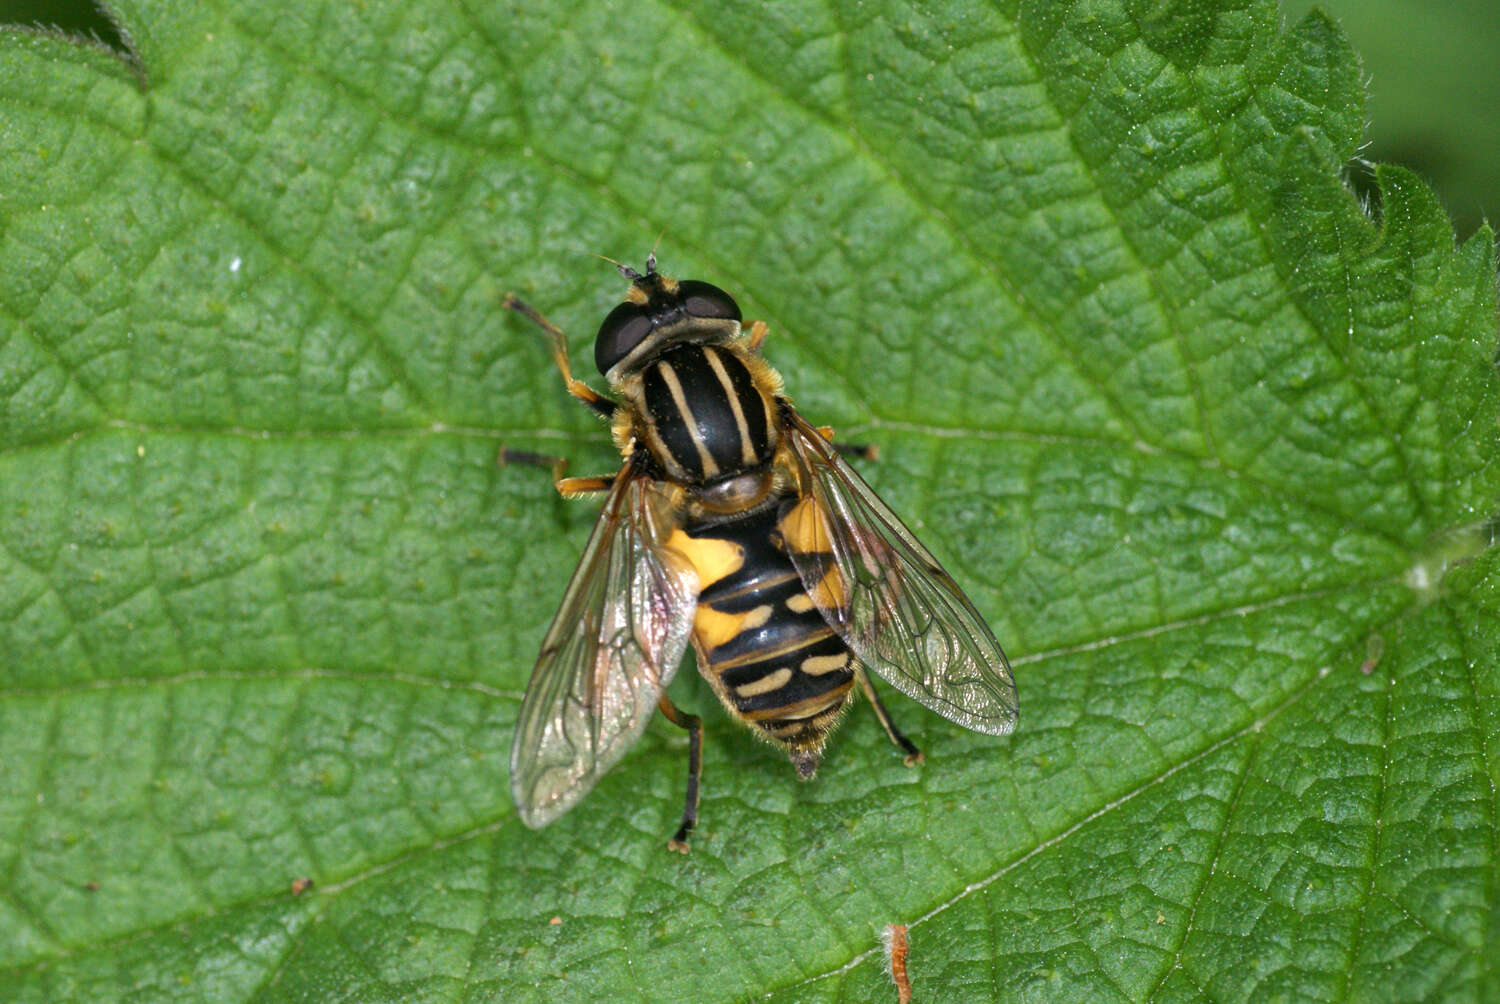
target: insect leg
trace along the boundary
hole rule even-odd
[[[658,706],[663,715],[676,725],[689,732],[689,774],[684,809],[680,825],[668,844],[668,849],[684,853],[689,851],[687,837],[696,824],[701,774],[701,754],[702,734],[701,721],[697,716],[681,712],[664,693],[659,699]]]
[[[904,751],[906,755],[904,761],[907,766],[914,766],[923,762],[925,758],[921,751],[898,729],[881,701],[865,668],[861,665],[856,667],[856,674],[862,689],[868,698],[882,726],[893,744]]]
[[[878,448],[872,444],[859,444],[834,442],[835,433],[831,426],[819,426],[816,430],[823,439],[829,442],[838,453],[846,457],[852,457],[872,462],[878,459]]]
[[[598,414],[608,418],[614,415],[616,404],[594,390],[585,383],[572,375],[567,352],[566,338],[562,331],[546,319],[532,307],[511,293],[507,293],[502,305],[523,315],[543,329],[548,335],[553,358],[563,377],[568,392],[583,402]]]
[[[846,457],[851,457],[872,462],[878,459],[878,448],[873,444],[833,443],[833,447],[837,452]]]
[[[564,477],[568,462],[567,458],[555,457],[525,451],[515,450],[501,446],[496,462],[502,465],[517,463],[551,468],[555,487],[560,494],[570,497],[606,492],[613,486],[616,475],[593,477]]]
[[[757,320],[750,324],[748,332],[748,348],[752,351],[758,351],[766,336],[769,330],[765,322]]]

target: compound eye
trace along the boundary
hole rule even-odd
[[[640,305],[624,302],[615,307],[602,322],[596,337],[595,350],[596,365],[600,373],[604,374],[633,351],[647,336],[653,328],[652,320]]]
[[[691,316],[699,318],[726,319],[737,321],[741,320],[741,312],[735,301],[725,292],[717,287],[705,282],[694,280],[686,280],[678,283],[678,293],[686,313]]]

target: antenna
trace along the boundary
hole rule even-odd
[[[634,281],[644,277],[631,267],[605,255],[589,252],[592,256],[613,264],[623,277]],[[651,274],[654,270],[654,257],[648,257],[647,274]]]
[[[656,266],[656,250],[664,236],[664,232],[660,232],[646,259],[647,274],[654,274]]]

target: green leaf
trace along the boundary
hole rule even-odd
[[[1482,220],[1500,215],[1500,195],[1494,182],[1500,160],[1500,132],[1493,128],[1491,95],[1500,89],[1500,65],[1492,56],[1500,37],[1500,25],[1488,0],[1451,0],[1439,5],[1417,0],[1324,0],[1318,5],[1338,20],[1360,52],[1370,90],[1367,106],[1370,142],[1361,155],[1379,160],[1395,160],[1417,171],[1434,187],[1462,235],[1471,234]],[[1313,6],[1312,0],[1291,0],[1283,5],[1287,17],[1298,18]]]
[[[907,923],[917,1000],[1483,999],[1497,991],[1500,575],[1489,519],[1500,509],[1494,248],[1487,228],[1459,248],[1431,192],[1405,170],[1380,168],[1380,219],[1369,220],[1339,178],[1362,139],[1361,69],[1338,29],[1317,13],[1286,29],[1270,2],[636,4],[131,3],[116,6],[133,58],[19,30],[0,32],[0,990],[5,1000],[879,1000],[892,998],[879,932]],[[848,716],[814,784],[724,718],[706,684],[684,672],[672,693],[708,721],[702,827],[686,860],[663,848],[681,806],[685,741],[660,721],[579,808],[542,833],[519,826],[506,793],[510,730],[532,658],[596,510],[556,498],[541,471],[494,465],[500,443],[567,455],[582,474],[616,462],[605,432],[565,396],[535,331],[499,305],[513,288],[570,331],[577,365],[622,283],[591,251],[637,263],[658,237],[664,268],[724,285],[773,330],[766,349],[805,414],[883,448],[867,477],[955,572],[1015,659],[1022,724],[1007,740],[970,734],[900,699],[892,710],[930,758],[907,770],[863,707]]]

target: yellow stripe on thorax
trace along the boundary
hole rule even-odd
[[[717,350],[707,346],[704,350],[704,355],[720,384],[728,401],[735,419],[740,440],[742,460],[747,467],[755,463],[756,457],[749,431],[748,423],[739,396],[736,391]]]
[[[684,390],[674,368],[665,359],[657,364],[657,371],[661,376],[678,411],[685,428],[697,451],[705,478],[711,479],[719,474],[720,469],[708,449],[698,428],[697,421],[686,398]]]

